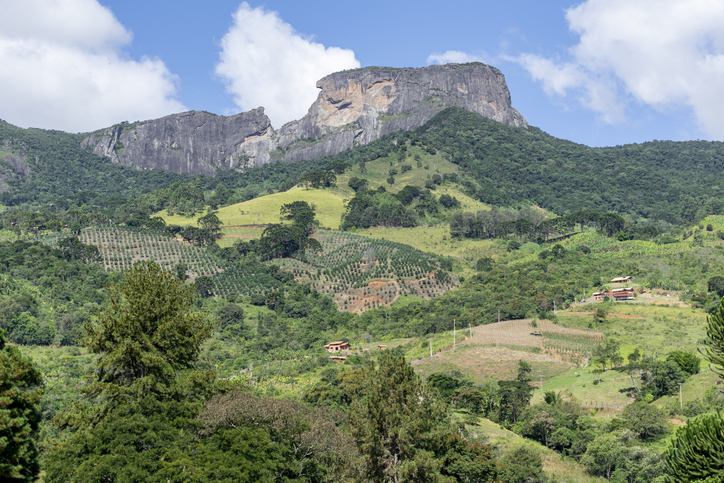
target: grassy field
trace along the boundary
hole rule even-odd
[[[585,468],[572,458],[563,456],[559,453],[534,441],[523,438],[512,432],[485,418],[480,418],[476,425],[466,424],[466,429],[473,438],[488,442],[497,446],[500,454],[506,452],[523,445],[535,449],[541,456],[544,471],[551,480],[561,483],[602,483],[608,480],[589,475]],[[454,413],[452,418],[453,422],[462,420],[462,414]]]
[[[640,303],[619,302],[609,304],[610,311],[604,322],[595,325],[595,329],[604,332],[607,337],[613,337],[621,343],[624,358],[637,346],[643,354],[662,358],[671,351],[677,349],[693,351],[700,345],[706,334],[705,328],[706,314],[702,311],[680,306],[655,304],[647,305]],[[559,312],[558,322],[564,326],[574,328],[588,328],[595,324],[592,313],[571,311]]]
[[[217,211],[217,215],[224,225],[262,225],[280,222],[280,209],[282,205],[291,203],[295,201],[305,201],[314,206],[321,226],[335,229],[339,227],[341,216],[344,211],[344,198],[337,190],[294,187],[288,191],[264,196],[255,199],[221,208]],[[191,218],[178,215],[170,216],[163,210],[153,216],[161,216],[169,224],[197,226],[197,220],[203,213]]]
[[[592,313],[571,311],[558,312],[559,325],[571,328],[587,328],[591,326],[620,342],[622,355],[626,357],[637,347],[644,355],[662,359],[672,350],[684,350],[696,352],[705,337],[706,314],[699,310],[673,305],[647,304],[640,303],[622,303],[610,304],[610,311],[603,323],[594,323]],[[544,380],[544,390],[568,390],[584,405],[618,409],[631,400],[619,391],[633,386],[630,375],[612,370],[600,372],[601,366],[594,364],[583,368],[571,368],[567,372]],[[682,389],[684,401],[702,397],[706,390],[716,385],[717,377],[704,366],[702,372],[687,380]],[[663,405],[678,401],[678,394],[661,398],[656,402]],[[539,391],[532,402],[542,399]],[[600,379],[599,385],[592,383]]]
[[[424,187],[425,183],[435,174],[443,175],[457,172],[458,167],[440,156],[429,154],[416,147],[411,147],[407,160],[400,162],[396,154],[365,163],[366,173],[362,175],[359,165],[354,165],[345,174],[338,175],[336,186],[324,189],[307,189],[299,185],[287,191],[264,196],[248,201],[221,208],[217,213],[224,225],[262,225],[280,222],[279,211],[282,205],[296,201],[305,201],[314,205],[317,211],[317,217],[322,227],[337,229],[340,224],[342,215],[345,211],[345,203],[354,197],[356,193],[347,185],[352,176],[368,179],[370,190],[383,185],[388,192],[396,193],[408,185]],[[456,184],[446,183],[434,190],[437,197],[444,194],[456,197],[461,204],[461,209],[472,212],[491,209],[463,193]],[[197,219],[204,214],[202,212],[191,218],[179,215],[170,216],[163,211],[152,216],[160,216],[169,224],[197,226]],[[394,168],[401,172],[400,164],[408,164],[413,169],[395,176],[396,182],[392,185],[387,183],[390,168]],[[421,166],[417,166],[415,156],[419,157]]]
[[[246,226],[225,226],[222,231],[223,235],[221,239],[217,240],[217,244],[222,248],[229,247],[233,245],[238,240],[247,240],[260,238],[266,226],[264,225],[248,225]]]
[[[630,375],[613,370],[603,371],[601,367],[588,361],[592,349],[606,338],[614,338],[621,343],[621,354],[626,358],[636,347],[645,355],[663,359],[671,350],[681,349],[695,352],[705,337],[706,314],[699,310],[671,305],[653,305],[614,303],[605,321],[601,323],[594,322],[592,313],[583,311],[559,311],[557,325],[548,321],[538,320],[534,329],[531,320],[506,321],[472,328],[472,338],[468,328],[460,327],[457,333],[457,345],[453,348],[452,333],[437,334],[432,338],[434,355],[430,357],[428,339],[422,339],[408,343],[406,347],[407,357],[421,376],[426,377],[435,372],[458,371],[480,385],[515,377],[518,361],[523,360],[531,364],[533,384],[538,388],[534,393],[532,404],[542,401],[541,374],[544,391],[566,391],[584,406],[599,409],[604,414],[615,414],[633,400],[624,391],[633,386]],[[707,390],[715,386],[719,378],[702,363],[702,371],[688,380],[681,390],[684,402],[702,397]],[[655,404],[666,405],[678,402],[679,395],[661,397]],[[541,336],[530,335],[533,331],[540,332]]]

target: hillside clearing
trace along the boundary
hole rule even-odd
[[[344,208],[344,196],[328,189],[307,189],[300,187],[295,187],[287,191],[268,195],[244,202],[220,208],[216,213],[224,225],[263,225],[281,222],[280,215],[281,206],[296,201],[305,201],[316,209],[316,217],[321,226],[335,229],[339,227]],[[203,213],[193,217],[187,217],[179,215],[170,216],[163,211],[151,216],[160,216],[169,224],[198,226],[197,220]]]

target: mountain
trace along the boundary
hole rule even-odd
[[[336,154],[356,146],[365,145],[389,133],[414,129],[424,124],[437,113],[448,107],[459,107],[511,126],[527,127],[527,121],[512,107],[510,96],[503,74],[495,68],[479,63],[438,65],[422,68],[389,68],[371,67],[337,73],[325,77],[316,84],[321,93],[304,118],[286,124],[276,131],[261,107],[235,116],[218,116],[205,112],[192,111],[143,122],[123,123],[91,134],[82,141],[82,146],[117,163],[141,170],[159,168],[177,173],[213,175],[217,169],[242,169],[275,161],[296,162]]]

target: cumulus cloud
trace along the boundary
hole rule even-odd
[[[177,78],[169,72],[161,60],[148,58],[129,60],[121,49],[131,41],[132,35],[114,16],[111,11],[94,0],[0,0],[0,73],[0,118],[22,127],[52,128],[75,132],[88,131],[108,126],[124,120],[132,121],[157,117],[184,110],[184,106],[175,99]]]
[[[441,54],[439,53],[434,53],[428,56],[427,62],[429,64],[465,63],[474,62],[486,62],[483,57],[460,51],[450,50]]]
[[[724,139],[724,91],[720,88],[724,81],[724,31],[720,28],[724,21],[724,2],[709,0],[588,0],[566,11],[570,30],[579,37],[579,42],[567,51],[564,59],[551,59],[531,54],[524,54],[512,59],[527,69],[549,95],[572,96],[589,108],[600,113],[605,122],[618,122],[624,119],[627,102],[637,102],[661,111],[684,108],[691,109],[705,132],[717,139]]]
[[[237,106],[244,111],[261,106],[276,126],[303,117],[317,96],[316,81],[332,72],[360,67],[353,51],[335,47],[327,47],[299,34],[275,12],[251,7],[245,1],[233,15],[233,24],[222,40],[220,58],[215,71],[223,79]]]

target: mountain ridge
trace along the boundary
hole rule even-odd
[[[414,129],[422,125],[443,109],[456,106],[512,126],[528,127],[528,123],[512,106],[509,92],[503,75],[499,70],[481,63],[436,65],[422,68],[387,68],[371,67],[331,74],[318,81],[319,96],[302,119],[290,122],[275,130],[262,107],[232,116],[219,116],[200,111],[191,111],[131,124],[123,123],[92,133],[82,141],[82,146],[114,162],[138,169],[160,168],[177,173],[213,175],[217,169],[243,169],[276,161],[295,162],[333,155],[356,146],[365,145],[389,133]]]

